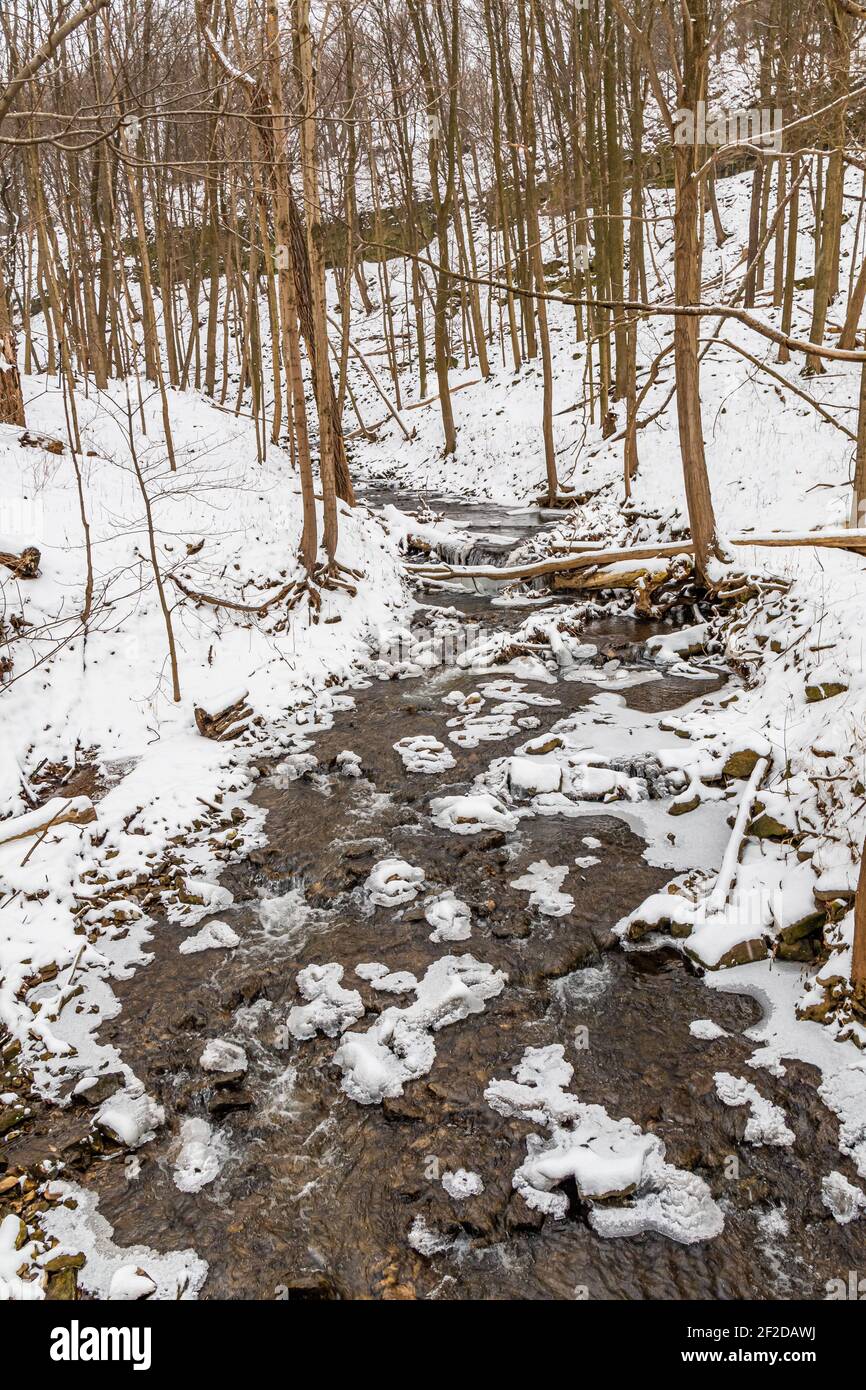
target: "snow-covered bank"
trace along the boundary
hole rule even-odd
[[[240,605],[260,605],[296,574],[301,515],[298,486],[286,452],[272,448],[267,463],[257,464],[253,426],[191,393],[171,393],[171,410],[177,470],[169,469],[157,395],[144,402],[145,434],[135,397],[130,427],[125,386],[75,397],[84,453],[80,459],[84,519],[68,444],[58,454],[49,441],[66,439],[64,396],[42,381],[28,380],[31,447],[23,447],[15,428],[0,429],[0,471],[5,481],[0,519],[0,550],[16,553],[33,544],[42,552],[39,577],[19,580],[2,571],[4,653],[10,665],[4,680],[0,804],[4,838],[27,833],[0,845],[3,905],[0,957],[0,1022],[20,1040],[41,1084],[53,1092],[73,1074],[97,1070],[114,1062],[92,1039],[100,1021],[114,1011],[109,980],[139,961],[157,908],[189,925],[230,898],[215,882],[221,861],[256,843],[261,819],[246,803],[252,784],[251,755],[279,748],[298,710],[316,700],[327,685],[348,679],[382,628],[394,623],[408,604],[394,539],[365,508],[341,508],[340,560],[361,575],[357,596],[324,589],[318,623],[304,601],[288,612],[277,604],[261,615],[195,602],[177,585]],[[87,824],[51,825],[44,834],[29,834],[33,811],[53,791],[64,797],[79,789],[94,801],[96,816]],[[243,695],[253,714],[241,742],[206,739],[197,732],[194,708],[220,709]],[[166,624],[151,562],[147,506],[176,648],[181,700],[173,700]],[[88,527],[93,606],[86,630],[81,620],[89,572],[84,520]]]

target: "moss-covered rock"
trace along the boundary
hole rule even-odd
[[[808,703],[816,703],[836,696],[847,691],[848,686],[840,682],[832,681],[827,681],[805,685],[805,696]]]
[[[729,756],[722,770],[725,776],[736,779],[748,779],[753,771],[761,755],[750,749],[743,749],[732,752]]]
[[[759,838],[784,839],[792,835],[793,831],[767,812],[761,812],[749,825],[749,834]]]

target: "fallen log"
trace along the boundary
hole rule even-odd
[[[89,797],[82,796],[69,799],[56,797],[32,811],[0,822],[0,845],[5,845],[21,839],[42,835],[52,828],[65,824],[83,825],[96,820],[96,811]]]
[[[17,579],[29,579],[38,577],[41,554],[38,548],[31,546],[26,548],[18,555],[12,553],[0,552],[0,563],[12,571]]]
[[[247,692],[245,688],[241,693],[234,694],[229,701],[223,700],[219,706],[208,708],[197,704],[194,708],[194,716],[199,733],[204,737],[218,741],[225,741],[238,737],[246,730],[253,715],[253,710],[246,702]]]
[[[560,552],[562,558],[537,561],[519,566],[457,566],[443,562],[436,565],[420,563],[406,565],[409,572],[423,578],[448,579],[486,579],[503,582],[509,582],[606,564],[692,554],[695,549],[690,539],[676,542],[602,550],[591,548],[581,549],[578,541],[573,549]],[[846,549],[859,554],[866,552],[866,528],[852,528],[835,532],[773,533],[766,535],[743,534],[727,538],[727,543],[737,548],[790,547],[825,547]],[[590,548],[595,543],[584,543]]]
[[[504,582],[608,564],[638,560],[669,557],[690,553],[693,548],[690,542],[679,544],[661,544],[649,546],[606,550],[588,550],[566,555],[559,559],[548,559],[519,566],[463,566],[441,563],[437,565],[412,564],[405,566],[410,572],[426,578],[476,578],[496,580]]]
[[[669,562],[656,567],[649,566],[593,569],[566,575],[554,575],[553,586],[555,590],[570,590],[593,591],[608,589],[627,589],[642,585],[652,590],[661,586],[670,576],[673,567]]]
[[[63,455],[64,445],[62,441],[52,437],[25,430],[18,442],[24,447],[29,447],[43,450],[55,456]]]

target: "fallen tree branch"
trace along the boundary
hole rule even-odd
[[[96,820],[96,812],[90,798],[82,796],[74,798],[54,798],[35,810],[0,822],[0,845],[5,845],[21,839],[44,835],[48,830],[63,824],[83,825]]]
[[[692,318],[713,317],[734,319],[775,344],[809,356],[844,361],[866,363],[866,351],[841,349],[797,338],[773,328],[745,310],[733,305],[677,304],[661,305],[638,300],[577,297],[539,291],[514,285],[510,286],[487,277],[470,275],[441,267],[427,257],[404,251],[404,256],[428,267],[450,279],[469,284],[481,285],[501,293],[575,307],[612,311],[620,310],[650,317],[679,317]]]
[[[198,705],[194,707],[194,716],[199,733],[204,737],[218,741],[225,741],[237,737],[246,730],[253,715],[253,709],[246,703],[247,691],[245,690],[228,704],[217,710],[210,710]]]

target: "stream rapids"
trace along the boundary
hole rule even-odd
[[[751,997],[707,990],[696,970],[672,948],[623,952],[611,928],[672,876],[644,858],[645,843],[625,819],[600,805],[578,818],[536,817],[513,831],[461,837],[432,825],[429,798],[467,790],[479,771],[529,737],[522,727],[500,741],[459,748],[449,741],[447,692],[476,690],[487,677],[451,668],[409,680],[371,680],[326,727],[310,729],[319,775],[282,783],[263,767],[255,799],[267,812],[267,844],[224,872],[239,949],[180,955],[183,929],[162,923],[152,937],[152,963],[114,986],[123,1011],[103,1028],[166,1112],[166,1126],[138,1155],[137,1177],[121,1162],[96,1163],[86,1175],[120,1244],[144,1243],[161,1250],[192,1246],[210,1265],[204,1298],[263,1299],[773,1299],[822,1297],[824,1281],[857,1264],[851,1236],[831,1219],[821,1201],[820,1176],[838,1164],[838,1123],[816,1095],[816,1069],[792,1061],[781,1077],[760,1073],[761,1091],[784,1108],[797,1137],[791,1149],[756,1147],[744,1143],[745,1111],[728,1109],[714,1096],[715,1071],[744,1075],[759,1007]],[[663,1139],[669,1162],[700,1174],[724,1212],[724,1231],[714,1239],[687,1246],[655,1234],[605,1239],[594,1232],[574,1186],[564,1220],[530,1209],[511,1183],[533,1125],[495,1113],[482,1095],[492,1077],[508,1077],[526,1048],[561,1043],[575,1069],[572,1090]],[[333,1038],[297,1042],[285,1034],[286,1015],[299,1000],[295,977],[308,964],[342,963],[345,986],[360,991],[369,1018],[397,1001],[353,975],[355,963],[375,961],[420,977],[437,958],[464,950],[508,975],[508,984],[481,1012],[439,1032],[431,1071],[380,1104],[359,1105],[341,1090]],[[375,863],[392,855],[422,866],[431,892],[451,889],[472,908],[472,938],[457,945],[431,941],[420,900],[401,909],[366,907],[359,888]],[[534,860],[572,864],[586,836],[598,841],[598,865],[570,875],[573,910],[557,919],[534,912],[512,883]],[[217,1128],[223,1152],[219,1177],[198,1191],[181,1192],[172,1177],[180,1127],[197,1116]],[[502,557],[545,518],[450,502],[447,515],[478,534],[479,554]],[[624,689],[624,705],[660,715],[718,688],[719,676],[662,677]],[[582,639],[634,666],[652,625],[618,617],[588,623]],[[531,707],[540,734],[599,694],[591,679],[532,686],[555,702]],[[239,1043],[250,1059],[246,1075],[220,1087],[196,1065],[204,1043],[215,1036]],[[434,775],[406,772],[393,744],[423,732],[450,747],[456,766]],[[484,595],[447,593],[424,598],[506,629],[525,619],[526,608],[492,608]],[[442,1187],[441,1174],[463,1168],[483,1176],[483,1191],[456,1203]],[[440,1237],[440,1248],[423,1254],[407,1238],[417,1218]],[[727,1033],[710,1044],[690,1035],[689,1022],[709,1017]],[[361,777],[342,776],[336,758],[345,749],[359,755]],[[406,502],[379,490],[372,500]]]

